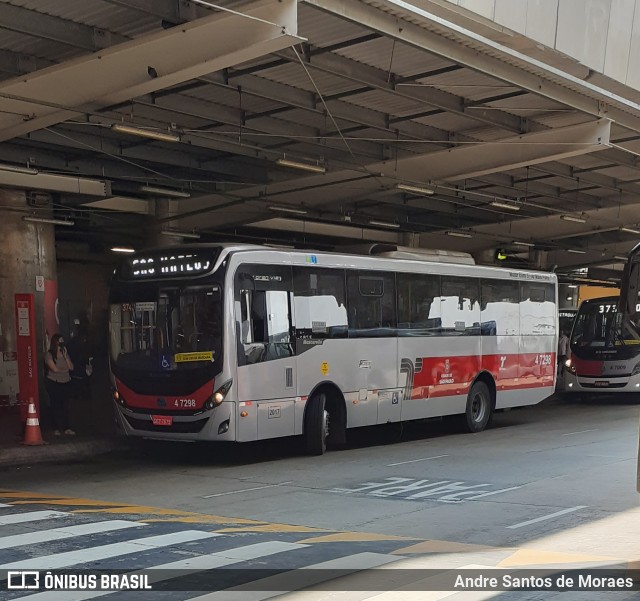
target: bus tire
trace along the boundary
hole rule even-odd
[[[326,408],[326,395],[323,393],[316,393],[309,399],[305,414],[305,423],[304,434],[306,450],[309,455],[321,455],[326,451],[328,432],[329,434],[329,414]]]
[[[480,432],[486,428],[492,418],[493,404],[492,398],[487,384],[481,381],[476,381],[470,389],[468,396],[465,413],[462,417],[462,424],[465,430],[472,433]]]

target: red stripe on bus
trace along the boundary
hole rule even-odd
[[[422,357],[422,369],[415,374],[410,398],[418,399],[467,394],[471,383],[480,371],[487,371],[493,376],[498,391],[554,386],[555,382],[556,364],[556,352],[548,353],[499,354],[481,356],[477,355],[446,357]]]
[[[213,379],[192,393],[177,396],[169,395],[165,395],[161,392],[151,395],[145,395],[134,392],[131,388],[127,387],[122,381],[116,378],[116,387],[118,391],[124,399],[127,406],[132,408],[149,409],[163,409],[175,411],[182,410],[188,412],[203,408],[204,403],[211,397],[213,393],[214,383]]]
[[[603,375],[603,373],[605,362],[600,360],[587,360],[581,359],[572,354],[571,359],[572,365],[579,375],[589,377],[599,377]]]

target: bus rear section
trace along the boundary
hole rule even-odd
[[[613,393],[640,392],[640,341],[630,334],[618,309],[620,296],[585,300],[579,308],[570,337],[570,356],[563,367],[562,380],[562,389],[568,393],[589,393],[600,392]]]

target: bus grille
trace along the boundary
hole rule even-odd
[[[580,382],[580,386],[584,388],[602,389],[603,390],[614,388],[622,388],[626,386],[626,383],[610,383],[606,386],[601,385],[597,385],[593,383],[586,383]]]
[[[125,418],[133,429],[151,432],[166,433],[197,433],[201,431],[209,418],[193,421],[178,422],[174,421],[171,426],[155,426],[151,421],[138,419],[125,415]]]

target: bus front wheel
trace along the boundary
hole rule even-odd
[[[323,392],[313,395],[309,400],[305,415],[305,426],[304,433],[306,448],[307,452],[312,455],[322,455],[326,450],[326,443],[329,432],[329,414],[326,408],[326,396]]]
[[[492,416],[493,405],[490,391],[486,383],[479,381],[472,386],[468,396],[465,414],[462,416],[465,429],[472,433],[480,432],[486,428]]]

